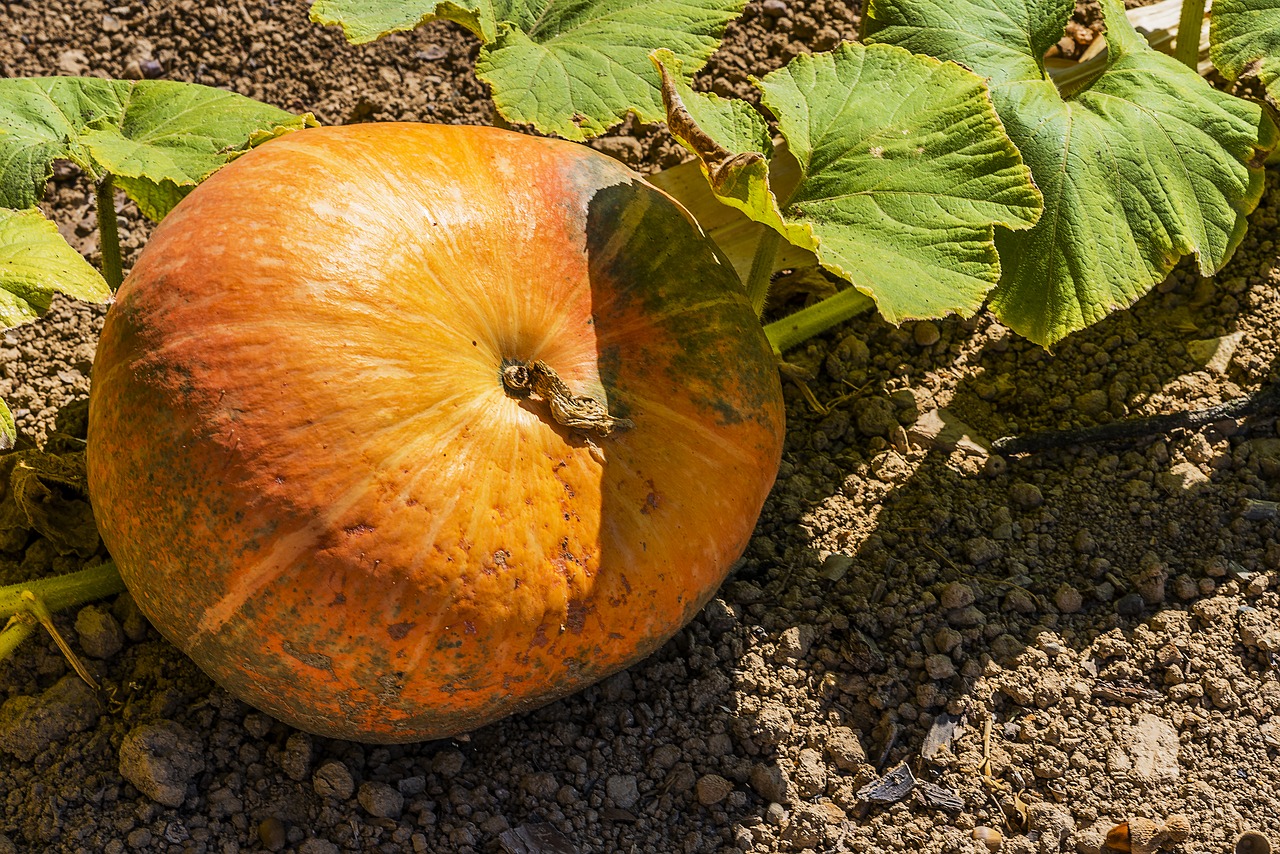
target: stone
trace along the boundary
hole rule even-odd
[[[809,747],[800,751],[796,766],[795,781],[796,789],[799,795],[806,798],[819,794],[825,790],[827,779],[827,769],[819,752]]]
[[[794,801],[792,784],[778,764],[772,763],[768,764],[758,763],[753,765],[749,775],[749,784],[761,797],[770,802],[786,805]]]
[[[123,629],[118,621],[104,606],[95,604],[84,607],[76,614],[75,627],[81,649],[90,657],[100,659],[110,659],[123,648],[125,637]]]
[[[119,750],[119,770],[122,776],[149,798],[170,807],[179,807],[185,799],[188,783],[205,768],[204,748],[197,735],[174,721],[160,721],[137,726],[126,735]]]
[[[698,803],[704,806],[710,806],[720,803],[725,800],[734,789],[733,783],[718,774],[707,774],[699,778],[695,786],[695,793]]]
[[[638,780],[635,775],[612,775],[606,779],[606,793],[608,798],[614,806],[623,809],[629,809],[635,806],[639,800]]]
[[[1121,743],[1130,761],[1132,775],[1145,783],[1167,783],[1177,780],[1181,774],[1178,758],[1179,743],[1178,732],[1170,722],[1153,714],[1142,714],[1124,735]]]
[[[856,731],[846,726],[832,726],[828,732],[823,746],[826,754],[833,764],[841,771],[854,772],[866,763],[866,755]]]
[[[351,797],[355,790],[355,784],[352,774],[345,764],[336,760],[331,760],[322,764],[312,777],[312,784],[314,792],[321,797],[342,801]]]
[[[24,762],[29,762],[51,745],[74,733],[83,731],[93,726],[98,719],[99,705],[93,690],[76,675],[69,674],[38,696],[17,696],[6,700],[0,708],[0,750],[11,754]]]
[[[360,784],[357,798],[362,807],[373,817],[394,819],[399,817],[404,805],[404,796],[395,788],[384,782],[371,781]]]
[[[1215,374],[1225,375],[1238,346],[1244,336],[1244,332],[1240,331],[1226,335],[1207,339],[1191,340],[1186,343],[1186,352],[1189,360]]]

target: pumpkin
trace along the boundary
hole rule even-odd
[[[647,656],[697,613],[744,550],[779,465],[785,417],[775,359],[734,272],[681,206],[616,161],[582,146],[494,129],[389,123],[304,130],[269,142],[223,168],[181,202],[157,229],[107,314],[93,370],[87,454],[89,486],[100,531],[140,609],[159,631],[230,692],[290,725],[319,735],[386,744],[450,736],[573,692]]]

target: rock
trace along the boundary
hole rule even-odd
[[[949,679],[956,674],[955,666],[950,656],[942,654],[936,654],[925,657],[925,669],[930,679],[937,681]]]
[[[606,779],[606,794],[615,807],[623,809],[629,809],[635,806],[639,800],[638,780],[635,775],[612,775]]]
[[[1114,608],[1117,615],[1122,616],[1135,616],[1139,615],[1143,612],[1145,605],[1142,595],[1138,593],[1130,593],[1123,596],[1115,603]]]
[[[1157,483],[1164,492],[1171,495],[1175,495],[1184,492],[1191,494],[1197,494],[1209,488],[1211,484],[1209,477],[1201,471],[1195,463],[1186,461],[1175,464],[1168,472],[1159,473],[1156,477]]]
[[[1226,374],[1232,358],[1244,335],[1242,331],[1218,337],[1188,341],[1185,346],[1188,359],[1213,373],[1221,375]]]
[[[10,698],[0,708],[0,751],[8,752],[24,762],[29,762],[51,745],[74,733],[89,729],[98,720],[99,704],[93,690],[76,675],[68,674],[37,697],[19,696]]]
[[[796,851],[818,845],[831,838],[838,832],[845,820],[845,813],[834,804],[827,802],[822,803],[802,803],[795,806],[784,829],[782,837],[789,850]]]
[[[898,425],[896,410],[891,401],[885,398],[877,397],[871,397],[862,401],[861,405],[857,407],[855,418],[858,429],[863,435],[870,437],[878,436],[883,437],[888,436],[891,430]]]
[[[968,450],[970,446],[980,449],[988,449],[990,443],[948,409],[935,409],[923,412],[907,430],[908,436],[913,442],[926,448],[936,447],[943,450],[953,450],[962,445]]]
[[[1088,418],[1095,419],[1108,410],[1110,400],[1106,391],[1102,389],[1095,389],[1083,393],[1077,396],[1074,401],[1074,408]]]
[[[840,771],[853,772],[866,763],[865,752],[855,731],[848,727],[842,726],[834,726],[829,729],[824,745],[825,754]]]
[[[285,749],[281,755],[280,762],[281,767],[290,779],[301,782],[306,779],[310,772],[310,764],[312,760],[312,737],[306,733],[300,732],[295,732],[287,738]]]
[[[776,698],[770,698],[764,702],[755,719],[755,725],[751,731],[752,739],[761,746],[777,745],[787,738],[795,727],[794,717],[786,704]]]
[[[966,607],[973,604],[976,600],[976,596],[971,586],[960,582],[951,582],[944,587],[939,597],[939,603],[943,610],[950,611]]]
[[[756,763],[752,768],[749,774],[749,784],[761,797],[768,801],[785,805],[790,804],[793,800],[793,787],[783,770],[776,764]]]
[[[358,791],[357,800],[370,815],[380,818],[394,819],[399,817],[404,805],[404,796],[395,788],[384,782],[369,781],[361,784]]]
[[[796,766],[795,779],[796,790],[801,797],[812,797],[824,791],[826,787],[827,777],[827,769],[818,750],[807,748],[800,751]]]
[[[1018,507],[1025,510],[1033,509],[1041,506],[1045,502],[1040,488],[1034,484],[1023,482],[1012,484],[1009,491],[1009,498]]]
[[[79,610],[75,622],[75,627],[79,640],[81,649],[90,657],[101,659],[111,658],[123,648],[125,636],[120,624],[105,607],[98,605],[89,605]]]
[[[336,760],[331,760],[322,764],[312,777],[312,788],[319,797],[343,801],[351,797],[355,790],[355,784],[352,774],[345,764]]]
[[[966,556],[972,565],[981,566],[1001,556],[1001,547],[993,540],[984,536],[977,536],[967,540],[964,547]]]
[[[780,663],[804,658],[808,653],[817,635],[815,627],[811,625],[801,625],[786,629],[780,637],[774,657],[776,661]]]
[[[1083,597],[1079,590],[1070,585],[1063,583],[1054,594],[1054,604],[1062,614],[1074,614],[1079,612],[1083,605]]]
[[[549,772],[533,772],[522,776],[520,783],[522,789],[537,800],[546,801],[553,797],[559,789],[559,784],[554,775]]]
[[[699,778],[695,786],[695,792],[698,803],[704,806],[711,806],[722,802],[734,788],[733,783],[718,774],[708,774]]]
[[[941,336],[937,324],[931,321],[925,320],[914,324],[912,331],[913,340],[918,346],[925,347],[931,346],[939,341]]]
[[[1171,723],[1153,714],[1142,714],[1122,737],[1122,747],[1131,762],[1131,774],[1146,783],[1166,783],[1177,780],[1181,773],[1178,761],[1179,740],[1177,731]]]
[[[205,768],[204,750],[197,735],[174,721],[162,721],[137,726],[125,736],[119,751],[119,770],[122,776],[149,798],[170,807],[178,807],[184,802],[188,782]]]

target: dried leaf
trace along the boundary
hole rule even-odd
[[[542,823],[521,825],[503,832],[498,840],[506,854],[578,854],[577,849],[567,837],[550,824]]]
[[[913,791],[918,782],[906,764],[902,764],[879,779],[868,784],[859,789],[856,794],[857,799],[877,804],[891,804],[901,800]]]

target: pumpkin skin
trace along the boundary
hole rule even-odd
[[[231,693],[295,727],[325,736],[384,744],[454,735],[575,691],[645,657],[697,613],[744,550],[779,465],[785,417],[774,357],[734,273],[679,205],[613,159],[577,145],[494,129],[387,123],[313,129],[288,134],[240,157],[192,192],[158,227],[108,313],[93,368],[87,458],[90,492],[101,533],[139,607],[160,632]],[[504,364],[545,361],[576,394],[588,394],[635,425],[600,438],[560,427],[540,399],[512,396],[501,383]]]

